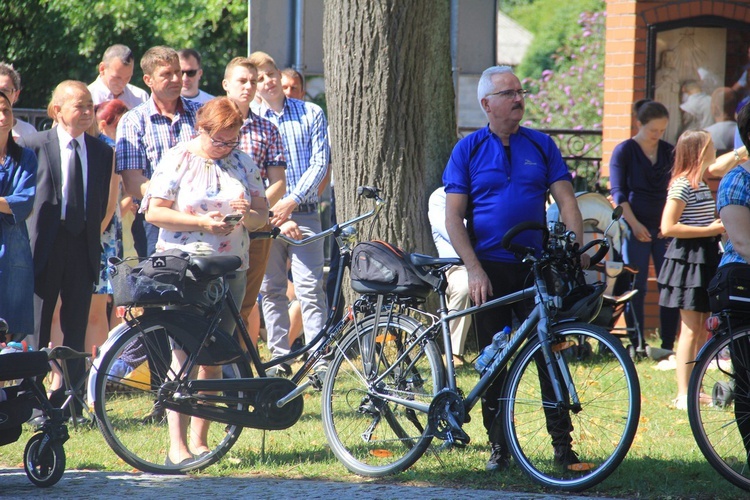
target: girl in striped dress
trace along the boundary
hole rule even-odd
[[[703,180],[704,173],[715,160],[716,154],[709,132],[699,131],[685,131],[680,137],[675,148],[675,158],[666,205],[662,215],[661,230],[664,235],[673,238],[669,245],[658,278],[660,289],[660,306],[680,309],[681,325],[676,355],[677,397],[673,402],[677,409],[686,409],[686,394],[693,361],[699,349],[706,341],[706,331],[703,325],[709,310],[707,286],[717,269],[719,258],[719,236],[725,231],[721,222],[715,215],[715,204],[710,189]],[[706,402],[710,402],[708,395]]]

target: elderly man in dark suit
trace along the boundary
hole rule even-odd
[[[24,139],[25,145],[33,150],[38,157],[37,190],[33,213],[28,222],[35,272],[35,307],[36,325],[40,348],[48,345],[53,313],[59,296],[61,302],[60,320],[63,333],[63,344],[79,351],[83,350],[89,308],[94,284],[99,272],[101,253],[100,237],[107,207],[110,180],[113,164],[113,150],[103,142],[85,133],[92,124],[94,117],[92,96],[84,83],[68,80],[59,84],[53,93],[50,111],[58,125],[50,130],[31,135]],[[68,365],[74,382],[80,381],[84,373],[82,359]]]

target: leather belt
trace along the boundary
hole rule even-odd
[[[304,213],[317,212],[318,208],[318,203],[305,203],[298,205],[298,207],[293,211],[295,212]]]

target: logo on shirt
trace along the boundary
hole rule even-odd
[[[536,166],[537,164],[538,163],[531,160],[525,158],[524,165],[531,166]]]
[[[710,191],[701,191],[696,193],[695,192],[696,201],[709,201],[707,200],[713,201],[713,199],[712,195]]]

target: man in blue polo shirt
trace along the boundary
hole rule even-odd
[[[582,218],[575,198],[570,175],[559,150],[549,136],[520,126],[525,110],[525,91],[509,66],[495,66],[484,71],[478,84],[478,100],[488,119],[489,125],[459,141],[455,147],[443,175],[446,194],[446,226],[452,245],[467,267],[470,297],[476,305],[524,288],[530,272],[529,266],[518,262],[514,255],[501,247],[501,241],[506,232],[518,223],[531,220],[544,224],[546,193],[550,191],[560,209],[562,221],[583,241]],[[512,324],[513,312],[521,320],[525,319],[530,304],[519,303],[511,306],[495,308],[475,316],[480,349],[489,344],[494,333]],[[557,461],[561,466],[579,462],[571,447],[569,419],[565,418],[558,422],[548,422]],[[500,406],[499,398],[505,376],[500,376],[489,388],[482,401],[484,424],[489,433]],[[509,453],[502,434],[493,432],[490,436],[492,451],[487,467],[488,471],[502,470],[509,465]],[[541,249],[542,237],[540,231],[525,231],[515,239],[515,243]],[[581,258],[584,268],[588,263],[588,256]],[[550,389],[543,384],[541,389],[545,392]]]

